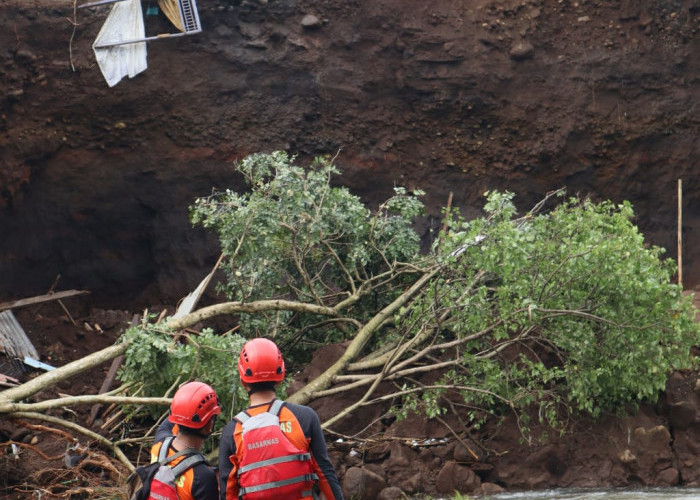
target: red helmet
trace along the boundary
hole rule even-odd
[[[201,382],[190,382],[181,386],[175,394],[172,400],[170,413],[168,420],[172,423],[195,429],[199,429],[205,426],[213,416],[221,413],[221,409],[217,395],[213,388],[206,384]]]
[[[241,381],[245,383],[270,382],[280,382],[284,379],[285,373],[285,365],[280,351],[276,344],[270,340],[263,338],[256,338],[247,342],[243,347],[239,356],[238,369]]]

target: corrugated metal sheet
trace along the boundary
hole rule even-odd
[[[13,363],[22,365],[22,361],[26,356],[35,359],[39,359],[38,353],[14,315],[11,310],[8,310],[0,312],[0,349]]]

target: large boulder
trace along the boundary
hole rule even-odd
[[[439,493],[446,494],[452,494],[456,491],[462,493],[472,493],[480,486],[481,482],[478,476],[468,467],[458,464],[451,460],[444,465],[438,474],[436,484],[436,489]]]
[[[346,472],[342,480],[342,488],[344,497],[350,500],[376,500],[379,496],[380,492],[386,487],[386,482],[384,478],[378,474],[366,468],[358,467],[351,467]]]

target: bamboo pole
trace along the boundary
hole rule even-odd
[[[682,251],[682,179],[678,178],[678,226],[677,230],[678,250],[677,248],[678,255],[677,259],[678,263],[678,284],[682,286],[683,284],[683,274]]]

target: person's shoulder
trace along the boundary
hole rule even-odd
[[[205,460],[196,464],[193,468],[195,474],[205,480],[211,477],[216,477],[216,470]]]
[[[232,419],[223,427],[222,431],[222,435],[232,434],[234,430],[238,420]]]
[[[285,402],[283,406],[288,409],[298,418],[313,418],[317,419],[318,416],[314,409],[308,406],[302,405],[297,404],[289,402]]]

